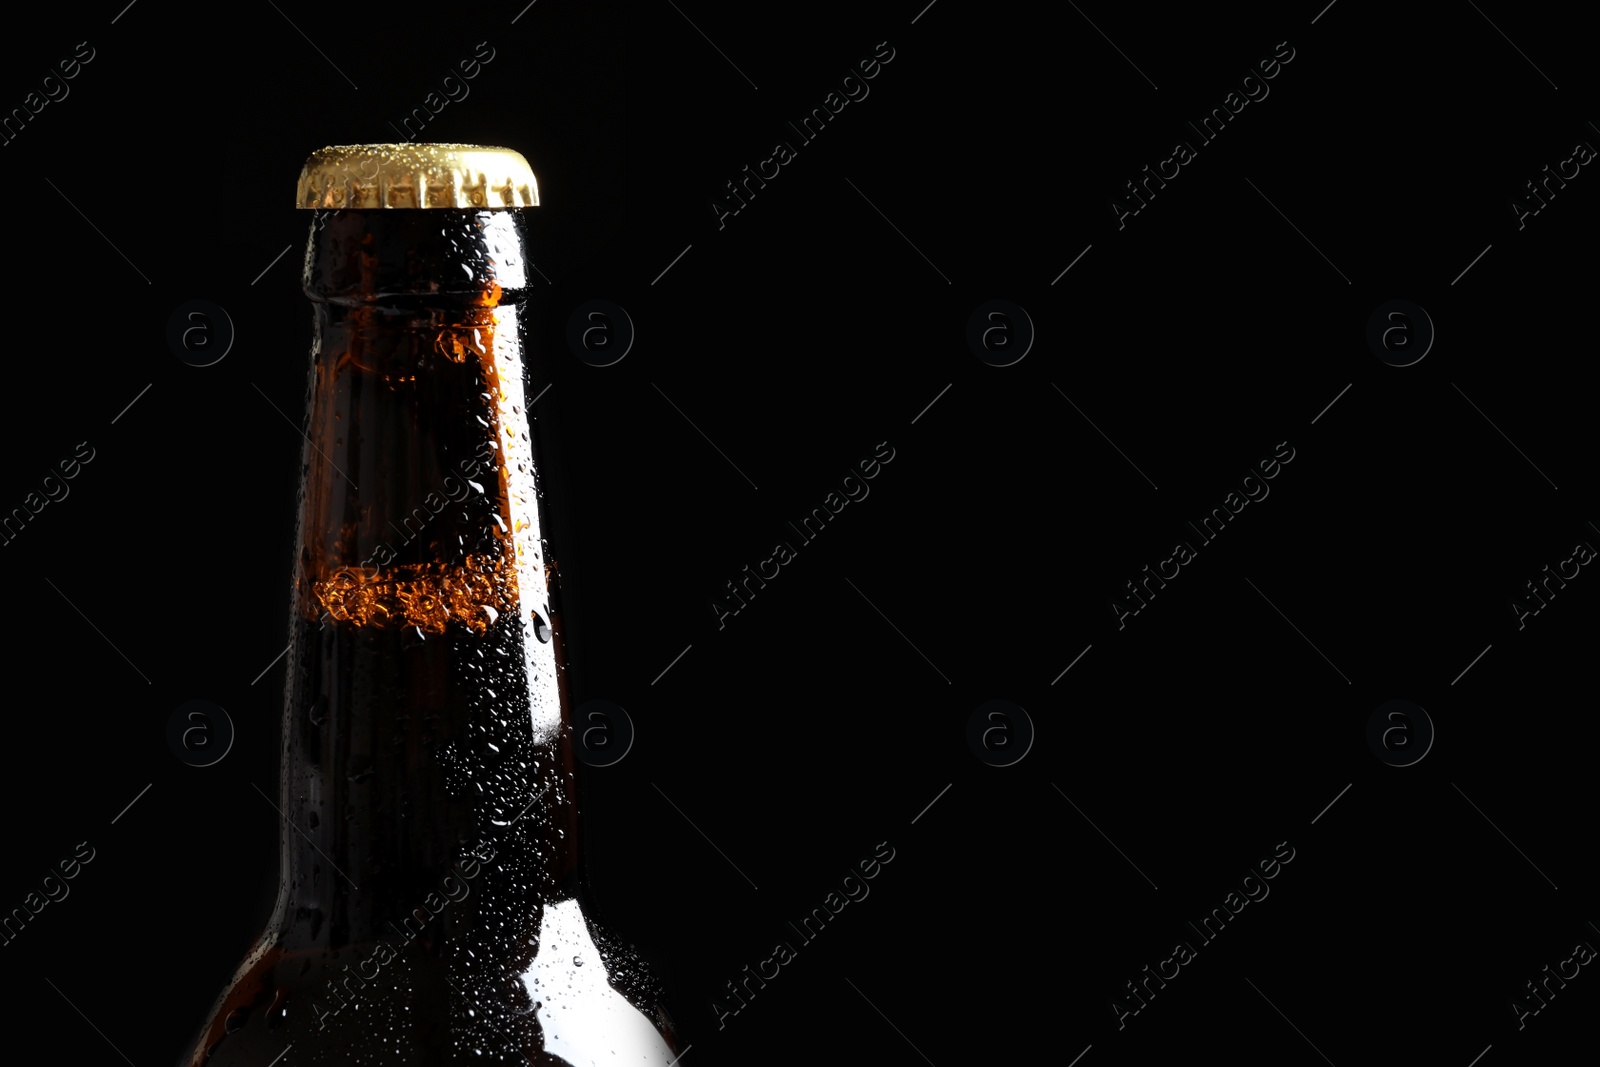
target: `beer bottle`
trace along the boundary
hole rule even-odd
[[[314,312],[279,783],[281,883],[273,914],[191,1046],[181,1066],[368,1064],[666,1065],[681,1051],[652,981],[635,956],[586,917],[570,722],[555,613],[557,585],[541,532],[549,529],[523,371],[527,340],[524,217],[538,203],[535,177],[522,155],[508,149],[452,144],[335,146],[313,153],[300,174],[296,205],[313,213],[302,284]]]

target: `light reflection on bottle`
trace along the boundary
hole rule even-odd
[[[605,964],[576,901],[566,900],[544,907],[539,950],[530,969],[520,977],[536,1007],[546,1049],[576,1067],[605,1067],[634,1064],[667,1065],[674,1056],[650,1021],[610,985]]]

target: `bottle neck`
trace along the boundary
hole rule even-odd
[[[435,938],[578,892],[576,793],[563,679],[552,627],[534,454],[520,368],[526,326],[503,264],[521,260],[519,236],[495,211],[318,212],[305,277],[315,319],[283,741],[281,858],[285,877],[276,921],[281,944],[325,948],[389,940],[422,924]],[[458,292],[427,291],[448,276]]]

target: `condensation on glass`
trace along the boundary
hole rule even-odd
[[[281,884],[274,912],[181,1063],[267,1067],[292,1048],[283,1063],[668,1065],[681,1051],[654,981],[632,953],[586,916],[559,615],[558,567],[549,559],[536,427],[528,410],[525,213],[539,202],[534,175],[520,154],[497,147],[404,144],[332,147],[314,154],[302,170],[296,204],[312,213],[302,284],[314,307],[279,783]]]

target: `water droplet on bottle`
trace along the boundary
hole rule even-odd
[[[541,615],[536,611],[530,613],[535,636],[542,643],[548,643],[551,639],[551,630]]]
[[[285,987],[278,987],[275,998],[267,1013],[267,1025],[269,1029],[274,1029],[282,1024],[287,1015],[287,1004],[289,997],[289,989]]]
[[[574,966],[582,966],[584,962],[581,957],[575,956],[573,959]]]
[[[233,1034],[244,1027],[248,1014],[248,1008],[237,1008],[227,1016],[225,1022],[225,1032]]]

